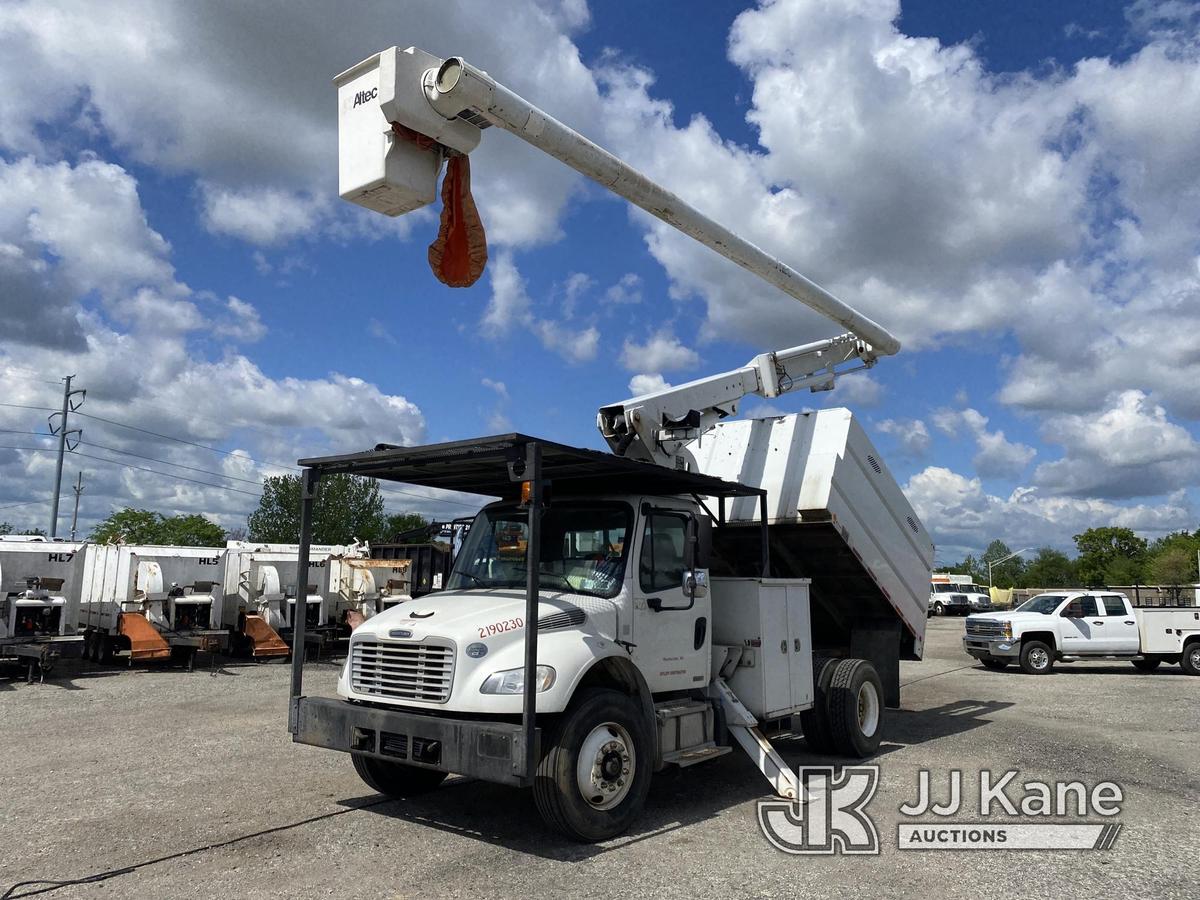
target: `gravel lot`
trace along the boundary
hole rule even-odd
[[[1200,789],[1200,679],[1184,677],[1174,665],[1143,675],[1126,663],[1073,664],[1043,678],[985,671],[960,651],[961,620],[934,619],[925,661],[902,665],[904,710],[891,713],[881,756],[881,786],[869,808],[882,836],[880,856],[796,857],[772,849],[756,826],[756,800],[769,797],[765,782],[742,753],[657,777],[637,831],[595,848],[565,842],[543,829],[528,793],[458,778],[421,800],[386,802],[359,782],[346,756],[292,744],[286,731],[287,666],[234,664],[199,670],[64,668],[42,686],[0,669],[0,739],[5,805],[0,830],[0,896],[102,897],[719,896],[945,897],[1076,896],[1195,897],[1200,871],[1194,833]],[[977,805],[979,769],[1021,770],[1020,781],[1036,778],[1118,782],[1125,790],[1120,838],[1110,852],[898,851],[899,805],[916,797],[917,772],[932,769],[936,793],[944,797],[948,770],[963,769],[965,810]],[[320,663],[307,670],[312,692],[332,691],[337,664]],[[796,739],[779,744],[789,762],[816,761]]]

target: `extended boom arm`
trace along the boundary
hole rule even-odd
[[[873,366],[877,358],[872,348],[852,334],[844,335],[780,351],[761,354],[739,369],[671,387],[599,409],[597,426],[616,455],[642,459],[668,466],[678,465],[677,453],[682,445],[701,436],[718,421],[736,413],[739,401],[748,394],[771,398],[806,387],[815,392],[832,389],[837,376]]]

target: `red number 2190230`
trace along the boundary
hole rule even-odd
[[[517,617],[488,625],[484,627],[479,627],[479,638],[485,638],[505,632],[522,628],[525,622],[522,617]]]

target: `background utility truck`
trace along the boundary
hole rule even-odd
[[[970,575],[936,573],[931,576],[929,604],[929,614],[939,616],[953,614],[966,616],[971,613],[988,611],[992,609],[991,595],[989,589],[973,583]]]
[[[991,669],[1001,669],[1016,661],[1027,674],[1044,674],[1052,671],[1055,661],[1072,662],[1087,659],[1128,659],[1140,671],[1152,671],[1163,662],[1176,663],[1189,675],[1200,675],[1200,609],[1193,607],[1133,607],[1125,594],[1098,590],[1053,592],[1033,597],[1011,612],[967,617],[963,641],[965,651]]]
[[[887,332],[463,62],[392,48],[338,77],[343,192],[379,210],[402,211],[431,200],[445,141],[468,153],[486,124],[506,127],[852,329],[853,333],[757,357],[741,368],[601,408],[597,424],[612,453],[575,448],[518,434],[421,447],[380,446],[362,454],[302,460],[300,573],[306,572],[314,504],[321,477],[342,472],[501,498],[475,517],[444,591],[394,606],[355,629],[335,699],[303,696],[303,654],[294,654],[289,726],[296,741],[350,753],[358,773],[373,789],[398,797],[438,786],[448,771],[531,788],[545,822],[577,840],[602,840],[626,829],[640,812],[654,771],[716,758],[740,744],[781,796],[799,800],[802,787],[759,728],[798,722],[813,749],[861,758],[877,750],[885,707],[899,704],[899,660],[922,655],[933,547],[922,525],[860,426],[845,409],[724,423],[747,394],[770,397],[804,387],[827,390],[838,375],[899,347]],[[399,143],[387,137],[397,123],[434,140]]]

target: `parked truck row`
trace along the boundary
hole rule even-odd
[[[298,608],[305,612],[305,645],[319,649],[345,639],[357,624],[410,596],[409,559],[370,559],[368,545],[311,547],[306,579],[296,579],[297,545],[229,542],[225,548],[119,545],[33,540],[0,542],[0,657],[25,661],[30,673],[49,671],[58,658],[83,656],[96,662],[179,660],[190,666],[198,652],[223,652],[260,659],[289,656]]]

